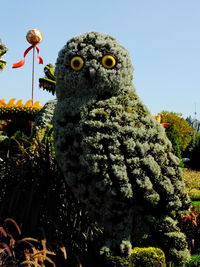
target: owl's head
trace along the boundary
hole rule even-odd
[[[57,60],[55,73],[56,77],[56,92],[58,99],[74,96],[79,97],[89,96],[101,99],[111,97],[119,94],[123,92],[127,86],[131,85],[133,76],[133,69],[128,51],[118,43],[116,39],[106,34],[94,32],[90,32],[79,35],[71,39],[67,43],[59,53]]]

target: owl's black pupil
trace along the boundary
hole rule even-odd
[[[78,60],[74,60],[73,64],[75,68],[76,67],[79,67],[80,65],[80,61]]]
[[[106,61],[106,65],[109,66],[111,66],[113,62],[112,63],[112,59],[107,59]]]

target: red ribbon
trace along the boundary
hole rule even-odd
[[[24,53],[23,59],[22,60],[18,62],[13,64],[12,67],[13,68],[17,68],[22,67],[25,63],[25,58],[29,51],[32,49],[36,48],[36,50],[38,54],[37,58],[39,63],[39,64],[43,64],[43,60],[39,55],[39,51],[40,51],[38,47],[39,46],[33,45],[29,47],[28,47]]]

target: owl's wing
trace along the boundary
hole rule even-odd
[[[113,195],[126,201],[140,201],[146,203],[146,205],[156,209],[168,210],[184,210],[189,207],[190,201],[186,192],[179,165],[179,159],[173,154],[171,143],[167,138],[163,127],[145,110],[141,111],[137,108],[138,113],[123,112],[121,117],[117,113],[105,108],[99,108],[92,111],[89,118],[81,125],[84,135],[81,144],[82,154],[80,158],[82,164],[91,176],[92,187],[96,195],[100,191],[110,191]]]
[[[181,176],[179,165],[179,161],[172,152],[172,146],[165,134],[164,129],[141,104],[129,106],[124,105],[121,100],[119,104],[102,101],[83,112],[81,116],[74,107],[74,114],[70,117],[67,111],[67,105],[59,102],[56,109],[56,120],[59,126],[55,128],[57,158],[58,158],[68,184],[72,187],[76,196],[88,205],[88,201],[92,203],[96,202],[97,207],[102,208],[101,203],[117,203],[121,205],[125,203],[141,203],[148,208],[161,209],[162,211],[183,210],[188,208],[190,202]],[[113,208],[110,205],[107,210]]]

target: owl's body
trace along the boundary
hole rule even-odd
[[[57,60],[56,69],[57,84],[56,92],[58,99],[54,118],[56,155],[67,182],[77,199],[82,202],[91,217],[103,227],[105,236],[104,245],[114,251],[127,252],[131,247],[140,245],[145,235],[152,236],[157,230],[161,236],[167,240],[166,233],[177,233],[184,244],[182,248],[173,247],[180,253],[187,255],[186,243],[175,222],[172,218],[178,211],[187,209],[190,205],[181,176],[178,159],[173,155],[171,145],[165,135],[163,127],[153,118],[148,110],[139,99],[132,84],[132,76],[133,70],[127,50],[123,47],[113,38],[105,34],[95,33],[86,33],[71,39],[60,52]],[[166,251],[170,241],[163,245],[160,237],[160,245]],[[163,230],[164,225],[168,225],[168,230]]]

